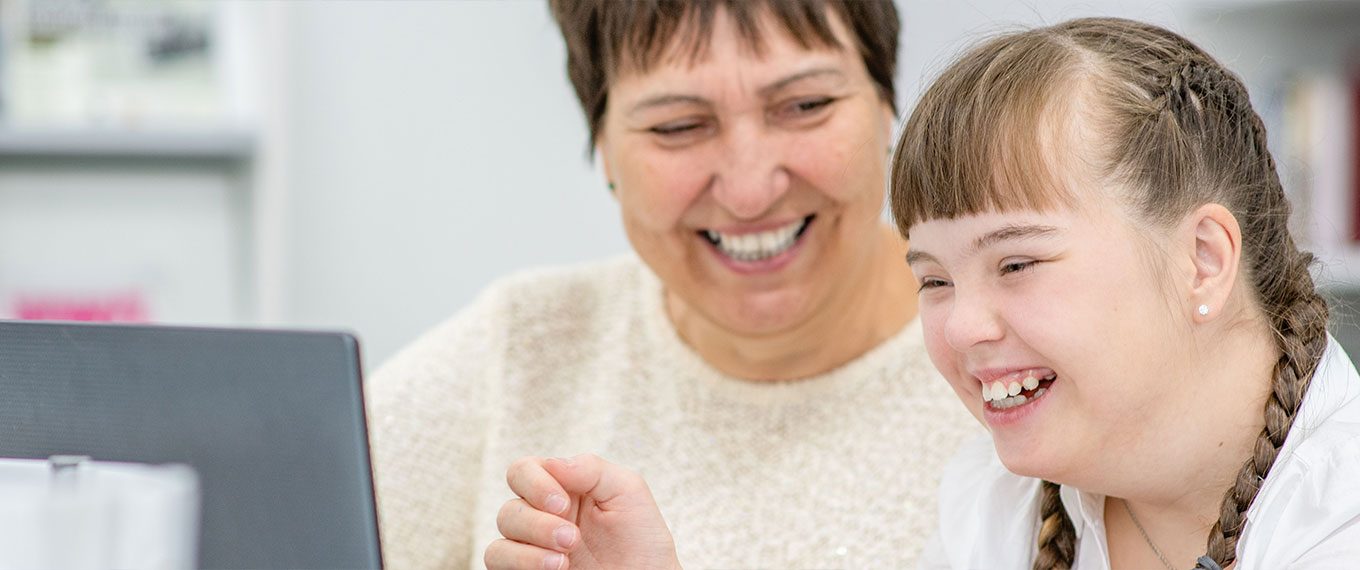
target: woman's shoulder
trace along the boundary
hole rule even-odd
[[[517,346],[542,351],[550,347],[565,350],[573,343],[591,342],[609,327],[627,326],[626,317],[638,315],[640,305],[653,290],[660,297],[660,287],[656,279],[635,255],[626,254],[604,260],[572,265],[533,268],[516,272],[493,281],[470,303],[451,316],[427,330],[381,365],[374,376],[378,379],[391,378],[450,377],[453,370],[492,365]]]
[[[628,253],[601,260],[567,265],[540,266],[521,270],[497,279],[488,286],[479,299],[496,298],[521,302],[536,303],[551,302],[575,295],[619,292],[632,290],[647,283],[648,269],[635,254]]]
[[[983,436],[964,445],[946,467],[941,480],[939,502],[938,553],[945,557],[949,568],[1027,568],[1025,561],[1033,560],[1034,535],[1037,525],[1039,480],[1016,475],[1007,470],[997,456],[989,436]]]
[[[571,265],[538,267],[518,271],[494,280],[467,306],[429,330],[407,347],[407,351],[447,353],[449,348],[463,343],[470,338],[485,338],[514,331],[516,337],[531,335],[537,330],[584,326],[597,320],[599,316],[616,314],[630,303],[636,301],[654,278],[635,255],[626,254],[604,260]]]

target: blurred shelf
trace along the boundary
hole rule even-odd
[[[1264,10],[1314,11],[1320,13],[1343,14],[1360,14],[1360,0],[1197,0],[1191,5],[1198,8],[1207,8],[1226,11],[1245,10],[1243,11]]]
[[[1341,24],[1349,25],[1360,20],[1360,0],[1198,0],[1190,5],[1201,17],[1216,18],[1225,18],[1231,21],[1252,20],[1267,21],[1277,25],[1289,22],[1304,24],[1336,25]]]
[[[256,134],[247,130],[223,129],[215,130],[161,129],[47,128],[14,127],[0,127],[0,158],[138,158],[248,160],[254,155],[256,148]]]

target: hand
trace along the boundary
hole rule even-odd
[[[581,455],[568,459],[543,459],[528,456],[515,461],[507,471],[507,483],[518,497],[507,502],[497,517],[498,529],[505,538],[494,541],[486,550],[484,560],[489,570],[680,570],[672,537],[646,484],[637,474],[592,455]]]

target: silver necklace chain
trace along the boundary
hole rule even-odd
[[[1176,570],[1176,568],[1171,564],[1157,547],[1147,533],[1132,511],[1126,499],[1120,499],[1131,520],[1135,525],[1137,529],[1145,540],[1147,544],[1157,556],[1165,567],[1169,570]]]

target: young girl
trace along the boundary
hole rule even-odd
[[[1360,476],[1360,383],[1347,356],[1326,334],[1327,309],[1307,272],[1313,257],[1297,249],[1286,227],[1289,208],[1267,149],[1265,132],[1240,80],[1187,40],[1163,29],[1126,20],[1086,19],[994,39],[969,52],[932,86],[905,127],[894,168],[892,206],[900,228],[912,238],[908,259],[918,277],[923,324],[932,361],[992,435],[992,444],[964,450],[942,477],[940,532],[922,558],[926,566],[968,568],[1157,568],[1312,568],[1360,561],[1360,494],[1347,484]]]
[[[1084,19],[994,39],[977,47],[948,69],[924,97],[903,131],[892,178],[892,205],[900,230],[911,238],[910,264],[917,277],[923,327],[932,361],[992,436],[957,456],[942,478],[939,528],[920,560],[926,568],[1156,568],[1253,569],[1354,567],[1360,554],[1360,379],[1343,350],[1326,334],[1327,309],[1308,274],[1312,256],[1297,249],[1285,225],[1289,211],[1261,126],[1240,80],[1183,37],[1153,26],[1117,19]],[[510,486],[519,496],[500,515],[501,530],[524,562],[492,568],[539,568],[550,551],[568,553],[570,568],[677,568],[666,529],[640,478],[593,456],[572,461],[525,459],[510,469]]]

